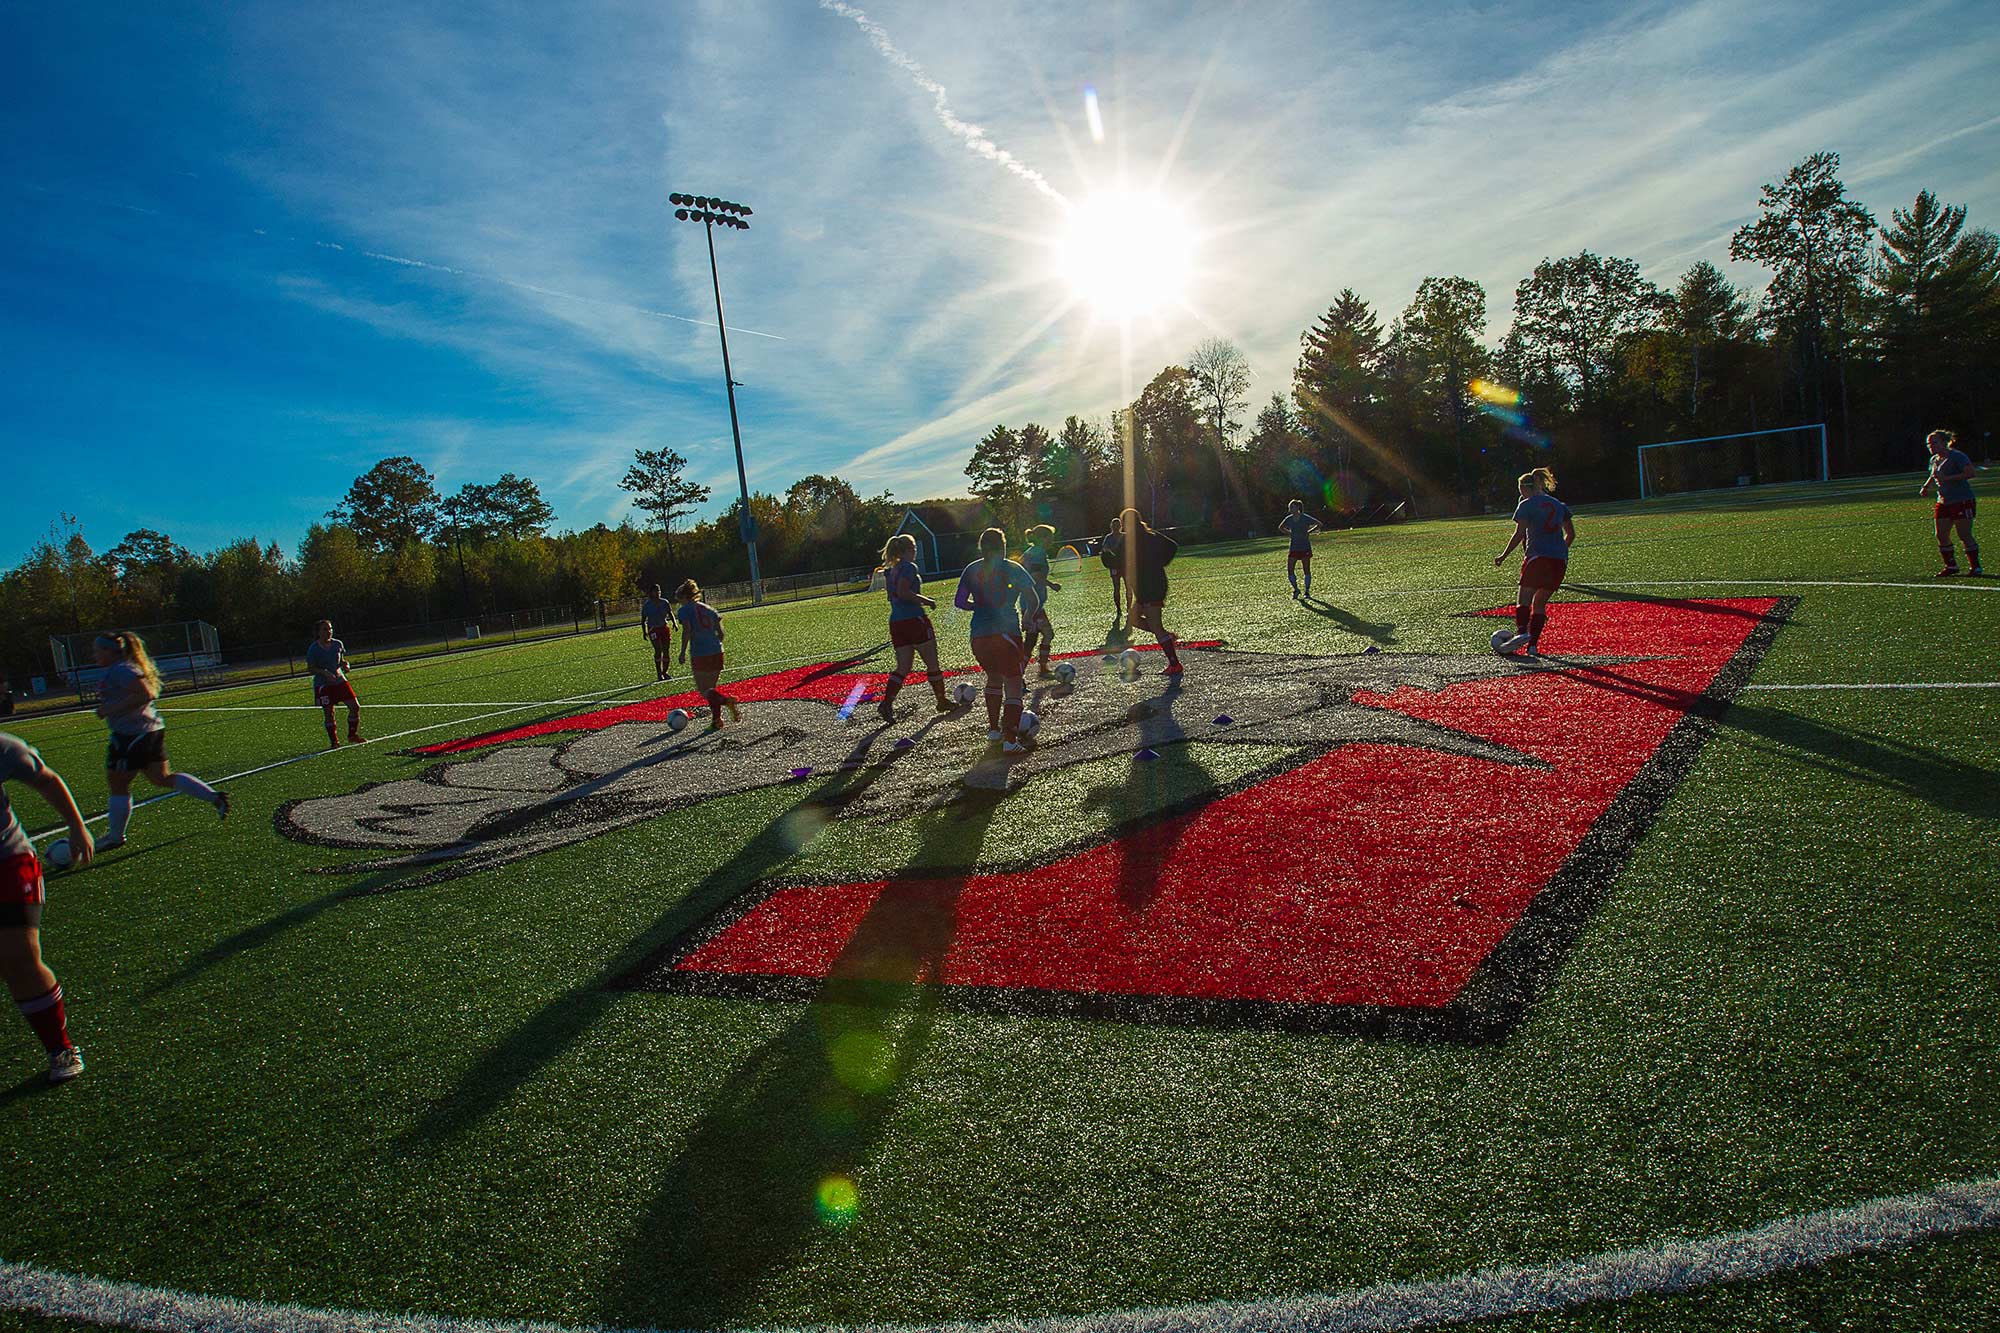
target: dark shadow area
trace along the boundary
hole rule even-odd
[[[1388,645],[1397,642],[1394,632],[1397,627],[1395,623],[1382,623],[1366,621],[1346,610],[1311,595],[1297,598],[1299,605],[1314,613],[1330,620],[1344,631],[1366,637],[1378,644]]]
[[[0,1108],[18,1101],[55,1091],[60,1085],[48,1083],[46,1065],[47,1055],[43,1053],[44,1065],[13,1086],[0,1092]],[[84,1077],[88,1077],[87,1069]]]
[[[1219,792],[1224,786],[1200,760],[1194,747],[1184,742],[1170,742],[1157,747],[1157,759],[1147,760],[1129,755],[1124,780],[1101,784],[1086,792],[1079,804],[1084,811],[1093,812],[1100,827],[1126,828],[1149,811],[1175,808],[1185,802],[1184,792]],[[1117,892],[1122,908],[1133,914],[1144,912],[1158,894],[1161,871],[1172,859],[1185,832],[1200,810],[1181,811],[1131,831],[1122,841],[1122,855]],[[1170,714],[1183,688],[1179,678],[1172,678],[1159,695],[1141,705]]]
[[[191,830],[159,842],[151,842],[135,848],[129,841],[124,847],[105,853],[101,859],[94,857],[89,866],[75,867],[57,873],[64,876],[101,867],[107,868],[125,863],[166,849],[200,834],[201,830]]]
[[[919,871],[946,857],[958,864],[923,878],[894,878],[855,928],[806,1011],[741,1064],[715,1093],[659,1182],[655,1200],[635,1226],[605,1293],[606,1312],[613,1320],[701,1327],[732,1321],[770,1273],[790,1260],[818,1229],[845,1225],[854,1215],[843,1192],[853,1187],[887,1124],[902,1085],[932,1039],[943,963],[956,931],[958,902],[1003,794],[972,791],[949,807],[955,818],[933,821],[912,866]]]
[[[1753,621],[1763,620],[1763,613],[1743,608],[1725,606],[1698,598],[1653,595],[1628,589],[1613,589],[1572,581],[1565,581],[1564,591],[1586,593],[1601,600],[1616,602],[1638,602],[1670,607],[1702,614],[1730,616]],[[1787,617],[1787,625],[1805,623],[1792,615]]]

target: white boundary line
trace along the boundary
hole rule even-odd
[[[1148,1308],[1078,1316],[932,1325],[956,1333],[1230,1333],[1279,1329],[1286,1333],[1383,1333],[1624,1300],[1640,1294],[1677,1294],[1813,1267],[1835,1260],[2000,1226],[2000,1178],[1950,1184],[1834,1209],[1786,1217],[1751,1229],[1684,1241],[1666,1241],[1544,1265],[1485,1268],[1442,1279],[1385,1283],[1339,1292],[1259,1301]],[[588,1327],[539,1322],[384,1314],[243,1301],[54,1272],[0,1261],[0,1307],[159,1333],[577,1333]],[[874,1333],[905,1333],[914,1326],[875,1325]]]
[[[1887,682],[1869,683],[1851,682],[1847,683],[1751,684],[1743,686],[1743,690],[1777,691],[1914,690],[1965,689],[2000,689],[2000,681],[1980,682]]]

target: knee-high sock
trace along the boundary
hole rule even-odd
[[[179,793],[214,805],[219,797],[217,791],[198,778],[186,773],[176,773],[172,780],[174,789]]]
[[[1516,605],[1514,612],[1515,624],[1517,633],[1525,634],[1529,632],[1530,608],[1525,602]]]
[[[359,722],[360,710],[358,705],[349,705],[347,709],[347,727],[350,740],[359,740]]]
[[[110,796],[108,802],[108,836],[114,840],[121,840],[125,835],[132,815],[133,801],[129,794]]]
[[[885,684],[881,703],[885,705],[891,704],[905,683],[905,676],[899,672],[889,674]]]
[[[989,724],[989,729],[999,729],[1000,721],[1002,702],[1002,693],[999,687],[989,687],[985,693],[985,701]]]
[[[1009,740],[1016,739],[1023,706],[1020,701],[1009,701],[1004,704],[1001,716],[1001,725],[1004,737]]]
[[[1950,540],[1946,539],[1940,543],[1941,556],[1945,567],[1950,568],[1956,565],[1956,555],[1954,546]]]
[[[58,983],[41,996],[16,1002],[20,1012],[48,1051],[52,1053],[65,1049],[71,1045],[66,1028],[66,1016],[61,988]]]
[[[1530,618],[1528,631],[1530,635],[1531,643],[1538,641],[1546,626],[1548,616],[1546,610],[1533,613]]]

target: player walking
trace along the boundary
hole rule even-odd
[[[1048,547],[1057,531],[1051,526],[1045,524],[1029,528],[1025,535],[1026,545],[1020,563],[1034,581],[1040,606],[1026,622],[1025,653],[1035,655],[1039,644],[1039,676],[1045,679],[1051,675],[1050,660],[1054,629],[1047,612],[1048,595],[1051,590],[1060,591],[1062,586],[1051,579]]]
[[[49,1053],[48,1082],[62,1083],[84,1072],[83,1056],[68,1036],[63,992],[41,956],[39,934],[45,891],[40,864],[8,798],[3,782],[16,780],[36,791],[65,820],[75,866],[88,865],[94,853],[93,841],[69,789],[57,772],[45,764],[36,750],[13,735],[0,733],[0,976],[17,1008]]]
[[[916,656],[921,654],[939,713],[950,712],[952,705],[947,698],[934,629],[927,612],[935,607],[935,601],[922,593],[922,575],[915,559],[917,542],[909,533],[899,533],[889,538],[882,551],[882,571],[890,607],[889,629],[896,656],[896,668],[889,676],[877,711],[884,721],[894,721],[893,702],[904,684]]]
[[[1952,540],[1954,530],[1965,548],[1970,576],[1983,575],[1978,546],[1971,535],[1976,503],[1971,481],[1976,470],[1969,456],[1955,447],[1957,435],[1949,430],[1934,430],[1925,439],[1931,458],[1929,474],[1919,490],[1920,497],[1935,485],[1937,496],[1934,512],[1935,529],[1943,564],[1937,577],[1955,577],[1960,573]]]
[[[350,664],[344,653],[344,643],[333,636],[333,626],[331,620],[323,619],[317,623],[314,640],[305,650],[305,662],[312,676],[315,704],[322,709],[330,748],[338,748],[340,742],[335,722],[335,704],[344,704],[347,711],[347,730],[349,743],[360,743],[358,698],[347,677]]]
[[[1111,592],[1114,608],[1114,627],[1126,613],[1125,566],[1125,535],[1122,516],[1113,519],[1110,531],[1097,541],[1099,559],[1110,576]]]
[[[1168,590],[1166,567],[1177,551],[1177,542],[1150,527],[1135,509],[1129,508],[1122,513],[1123,528],[1130,546],[1135,605],[1132,614],[1132,624],[1154,635],[1168,659],[1165,675],[1182,675],[1183,667],[1177,652],[1178,636],[1165,630],[1161,618]]]
[[[970,645],[975,658],[986,675],[985,695],[989,742],[1000,742],[1004,754],[1020,754],[1026,749],[1017,737],[1025,690],[1023,675],[1028,655],[1022,640],[1022,612],[1031,617],[1039,608],[1039,597],[1032,577],[1023,566],[1007,558],[1007,538],[1000,528],[987,528],[978,542],[982,556],[964,569],[953,600],[958,609],[971,611]]]
[[[1503,565],[1516,546],[1525,544],[1515,615],[1516,634],[1495,646],[1499,652],[1510,654],[1523,649],[1529,659],[1539,656],[1539,640],[1547,622],[1547,603],[1564,579],[1569,549],[1575,536],[1571,509],[1553,497],[1557,478],[1546,466],[1521,475],[1517,482],[1520,500],[1514,515],[1515,529],[1505,550],[1493,559],[1496,567]]]
[[[740,720],[740,707],[717,688],[724,665],[723,641],[725,636],[720,613],[701,600],[701,589],[694,579],[687,579],[677,588],[676,597],[680,604],[675,616],[682,626],[681,661],[688,662],[692,651],[691,672],[695,688],[707,702],[711,711],[710,731],[722,728],[722,712],[726,707],[733,721]]]
[[[640,610],[640,623],[643,635],[653,644],[657,680],[670,680],[672,673],[672,625],[676,614],[664,597],[660,586],[654,583]]]
[[[1322,525],[1316,518],[1305,513],[1301,500],[1293,499],[1289,503],[1287,516],[1280,522],[1280,532],[1289,536],[1287,573],[1295,598],[1310,597],[1312,552],[1311,533],[1320,529]],[[1304,587],[1302,593],[1297,568],[1304,565]]]
[[[229,796],[191,775],[172,771],[167,757],[163,722],[153,704],[160,692],[158,672],[138,634],[127,631],[98,635],[93,643],[93,659],[106,670],[99,684],[99,700],[95,712],[107,722],[110,733],[106,776],[109,789],[107,837],[97,844],[97,851],[115,850],[123,845],[133,809],[130,789],[134,772],[142,773],[152,785],[173,790],[211,804],[223,819],[229,814]]]

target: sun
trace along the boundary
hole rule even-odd
[[[1180,210],[1156,193],[1115,191],[1097,194],[1072,209],[1058,247],[1060,271],[1077,296],[1101,316],[1122,322],[1184,300],[1194,260],[1195,236]]]

